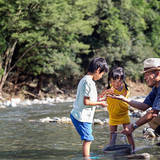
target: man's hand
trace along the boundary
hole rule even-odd
[[[121,133],[126,134],[124,135],[128,135],[132,134],[133,130],[134,132],[134,129],[132,125],[133,124],[129,124],[129,126],[128,124],[124,130],[123,129]]]
[[[117,95],[113,94],[115,95],[108,94],[107,97],[112,97],[110,98],[121,100],[125,102],[128,102],[128,99],[122,95]]]

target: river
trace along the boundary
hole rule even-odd
[[[81,142],[79,136],[71,124],[53,123],[43,123],[39,120],[48,117],[52,118],[55,117],[69,117],[69,114],[72,108],[72,102],[65,102],[67,103],[43,104],[19,105],[15,107],[6,107],[0,109],[0,159],[5,160],[10,160],[8,159],[17,160],[33,160],[37,159],[50,160],[82,160],[81,151]],[[93,132],[95,139],[91,146],[91,151],[92,159],[97,159],[112,160],[117,158],[112,155],[103,153],[102,148],[108,143],[109,139],[109,134],[108,125],[94,125],[93,130],[95,131]],[[137,153],[142,153],[146,152],[152,155],[151,159],[156,160],[160,159],[160,150],[159,146],[155,145],[159,140],[147,139],[144,138],[142,132],[143,127],[141,127],[134,132],[134,137],[137,149]],[[107,112],[96,112],[94,117],[103,120],[108,117]],[[117,143],[123,143],[123,139],[121,134]],[[136,120],[136,118],[132,118],[132,122]],[[123,159],[123,157],[117,159]]]

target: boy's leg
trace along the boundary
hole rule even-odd
[[[92,134],[92,123],[82,122],[77,121],[72,115],[70,115],[72,122],[74,125],[77,131],[81,137],[81,140],[83,140],[83,144],[82,149],[84,158],[85,157],[89,157],[90,153],[90,147],[91,143],[94,139],[93,135]]]
[[[84,139],[82,149],[83,153],[83,157],[89,157],[90,155],[90,149],[91,141],[85,141]]]

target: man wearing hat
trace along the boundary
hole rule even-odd
[[[147,110],[148,108],[152,108],[146,114],[134,123],[131,124],[126,127],[127,128],[123,130],[122,133],[126,134],[130,134],[137,128],[141,126],[146,123],[153,121],[158,117],[158,114],[160,110],[160,58],[149,58],[144,61],[144,78],[146,82],[149,87],[152,87],[152,90],[145,99],[143,103],[141,102],[136,101],[132,100],[128,100],[128,99],[122,96],[109,95],[109,97],[110,97],[122,100],[130,105],[135,108],[139,109],[143,111]],[[158,125],[154,125],[155,132],[157,132],[157,134],[160,134],[160,126]]]

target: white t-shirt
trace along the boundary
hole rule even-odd
[[[74,118],[81,122],[87,122],[92,123],[93,121],[94,114],[96,106],[88,106],[84,105],[84,98],[85,96],[90,98],[90,101],[95,102],[97,101],[97,91],[95,83],[90,75],[85,75],[80,81],[78,85],[76,99],[73,105],[73,109],[72,109],[71,113]]]

